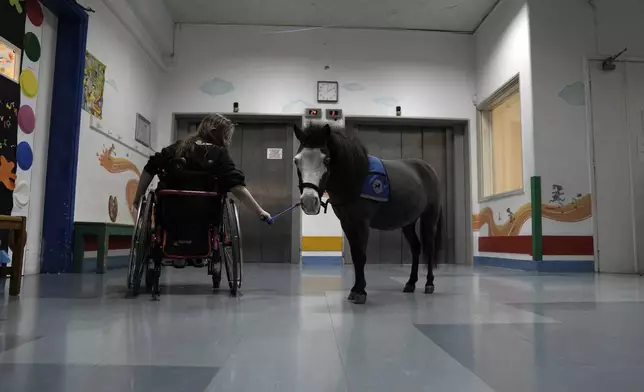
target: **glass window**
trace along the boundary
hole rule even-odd
[[[478,142],[479,158],[479,175],[480,197],[485,198],[518,192],[523,190],[522,130],[521,111],[521,98],[519,86],[519,78],[516,77],[497,92],[483,104],[479,108],[478,114],[479,122]]]

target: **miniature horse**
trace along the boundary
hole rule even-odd
[[[369,229],[386,230],[402,229],[404,236],[409,243],[412,255],[412,268],[410,277],[404,288],[404,292],[413,293],[418,277],[419,256],[421,252],[428,265],[428,273],[424,293],[431,294],[435,290],[433,268],[436,263],[436,255],[442,242],[441,235],[442,208],[440,200],[440,183],[436,172],[427,162],[417,159],[382,160],[369,156],[366,149],[354,133],[347,129],[332,129],[327,125],[310,124],[303,130],[295,125],[294,134],[301,144],[293,161],[298,171],[302,210],[308,215],[318,215],[323,204],[321,197],[326,190],[333,209],[348,240],[355,271],[355,282],[348,299],[358,304],[365,304],[367,296],[364,271]],[[420,219],[420,241],[416,233],[416,223]]]

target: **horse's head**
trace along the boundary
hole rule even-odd
[[[294,163],[298,173],[301,198],[300,198],[302,210],[308,215],[314,215],[319,214],[321,205],[321,198],[325,191],[329,175],[330,158],[331,128],[327,125],[310,125],[303,131],[297,126],[293,127],[296,138],[300,141],[300,146],[294,159]]]

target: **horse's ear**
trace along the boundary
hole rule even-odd
[[[323,130],[324,128],[324,133],[325,139],[327,143],[331,142],[331,128],[329,124],[325,124]]]
[[[301,129],[297,124],[294,124],[294,133],[297,139],[301,142],[304,138],[304,133]]]

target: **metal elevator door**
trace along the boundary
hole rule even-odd
[[[293,156],[292,125],[281,123],[242,123],[237,125],[229,151],[232,158],[245,174],[248,189],[260,205],[270,213],[274,214],[291,206],[292,190],[292,162]],[[290,219],[277,219],[270,228],[259,221],[255,213],[242,206],[240,210],[240,223],[242,236],[244,262],[291,263],[291,245],[292,227]],[[267,159],[267,151],[269,149],[282,149],[282,159]]]
[[[232,143],[229,147],[229,154],[235,163],[245,174],[247,187],[259,204],[270,213],[275,214],[286,209],[292,204],[293,170],[292,166],[293,152],[293,124],[280,122],[262,122],[257,121],[237,121]],[[280,263],[291,263],[292,221],[286,218],[279,219],[270,227],[260,221],[253,211],[240,205],[239,210],[242,235],[243,256],[245,262]],[[178,124],[177,139],[184,139],[195,133],[200,120],[187,120]],[[282,149],[282,159],[267,159],[267,151],[269,149]]]
[[[455,248],[453,191],[454,187],[454,141],[452,129],[412,126],[367,125],[353,125],[370,154],[385,159],[417,158],[425,160],[436,170],[441,182],[441,186],[443,213],[443,236],[442,251],[438,261],[442,263],[454,263]],[[410,250],[401,230],[387,231],[382,231],[371,229],[367,253],[368,264],[411,264]],[[417,223],[416,232],[419,237],[420,231]]]

